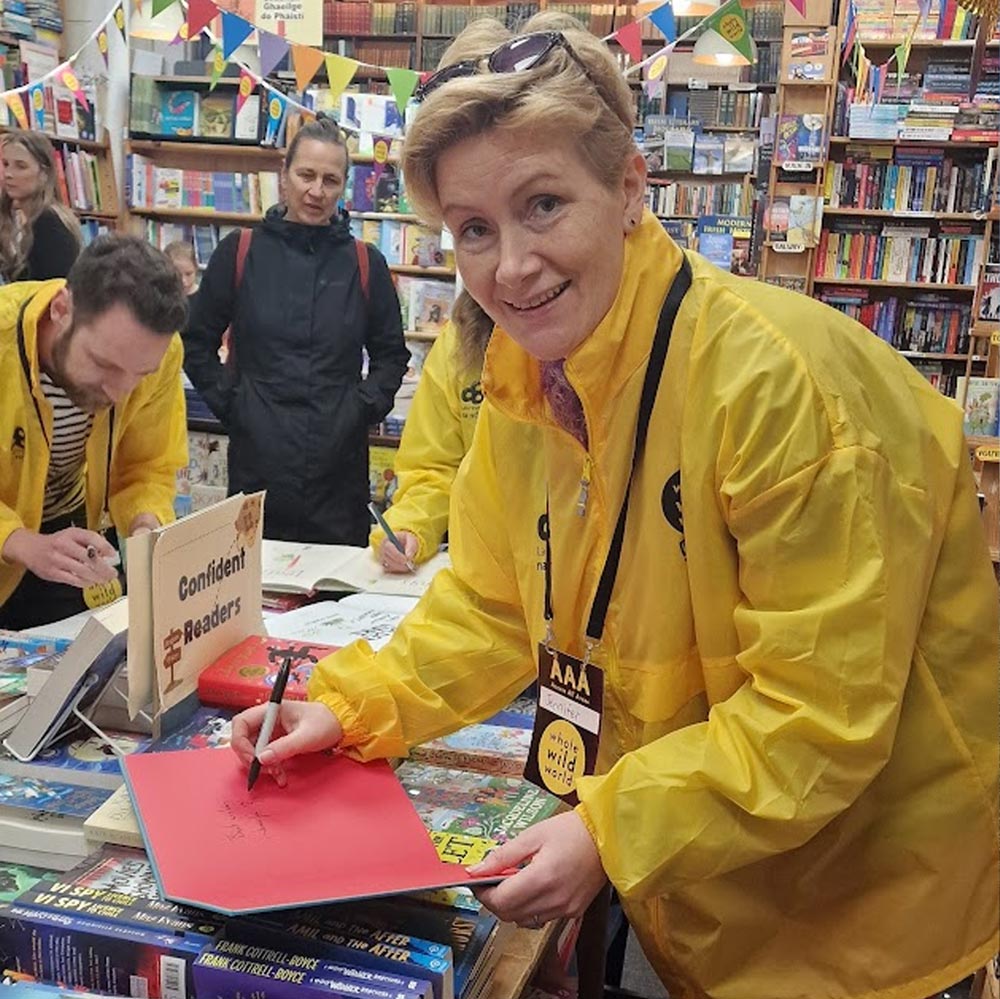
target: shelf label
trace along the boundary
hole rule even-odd
[[[810,161],[789,161],[778,164],[779,168],[787,172],[804,173],[811,173],[817,168],[818,164]]]
[[[976,459],[983,462],[991,462],[995,463],[1000,462],[1000,444],[993,444],[989,445],[978,445],[975,452]]]
[[[689,78],[688,83],[688,89],[693,90],[709,90],[708,80],[694,78]]]
[[[990,336],[990,342],[991,346],[1000,346],[1000,331],[993,331]]]
[[[806,248],[804,244],[798,243],[789,243],[771,243],[769,247],[777,253],[790,254],[796,254],[805,252]]]

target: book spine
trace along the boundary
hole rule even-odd
[[[40,981],[114,995],[141,995],[153,999],[182,999],[193,994],[193,962],[204,945],[203,941],[59,913],[50,913],[15,904],[0,906],[0,955],[6,969],[32,976]]]

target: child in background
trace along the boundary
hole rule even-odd
[[[178,240],[169,243],[164,247],[163,251],[173,264],[180,277],[190,305],[192,296],[196,293],[198,284],[198,268],[193,245],[185,240]]]

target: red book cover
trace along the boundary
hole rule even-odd
[[[317,643],[310,643],[264,636],[250,636],[231,648],[202,671],[198,680],[198,695],[201,703],[214,706],[241,709],[268,701],[278,671],[286,654],[294,656],[284,698],[292,700],[307,700],[306,688],[313,669],[318,661],[336,651],[338,647]]]

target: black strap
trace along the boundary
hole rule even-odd
[[[679,270],[673,281],[662,306],[644,378],[638,413],[632,462],[622,504],[605,563],[595,595],[586,631],[587,638],[596,644],[602,638],[606,617],[620,562],[632,486],[636,469],[641,459],[677,313],[684,297],[691,285],[692,275],[688,258],[684,256]],[[551,602],[552,568],[550,536],[551,526],[547,498],[546,509],[545,619],[549,623],[553,618]]]

